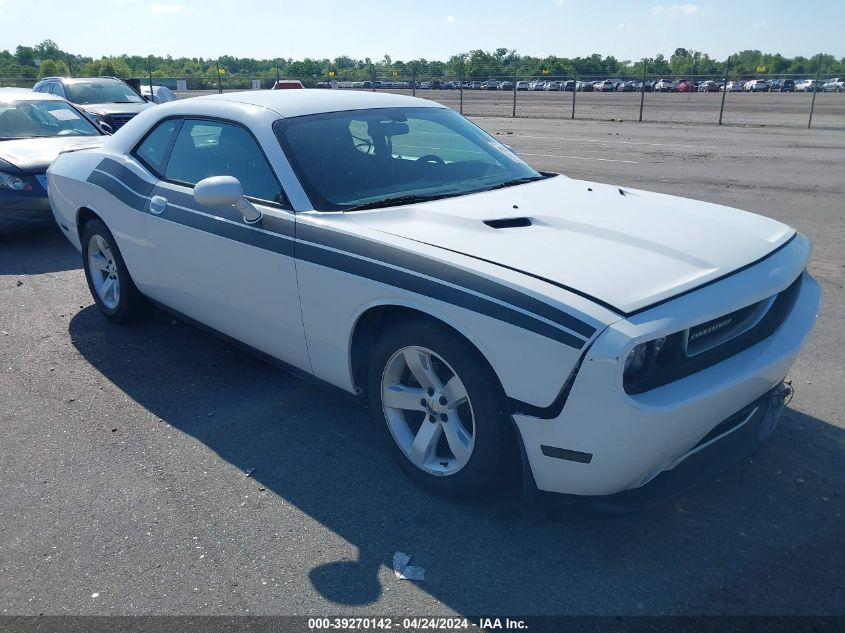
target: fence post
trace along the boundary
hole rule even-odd
[[[376,90],[376,77],[374,64],[370,63],[371,88],[374,93]]]
[[[464,78],[462,72],[459,78],[459,113],[463,116],[463,94]]]
[[[722,94],[718,125],[723,125],[723,115],[726,96],[728,91],[727,87],[728,79],[728,65],[726,60],[724,78],[722,90]]]
[[[642,122],[643,118],[644,98],[646,77],[647,75],[647,62],[643,59],[643,72],[641,86],[641,99],[639,111],[639,117],[638,122]]]
[[[577,91],[577,82],[578,84],[577,76],[576,72],[573,77],[573,81],[574,81],[572,98],[571,115],[571,120],[575,120],[576,93]]]
[[[150,93],[150,98],[154,101],[153,83],[152,74],[152,59],[151,56],[148,60],[148,73]]]
[[[512,118],[516,118],[517,93],[517,76],[518,75],[514,74],[513,81],[513,99],[512,114]]]
[[[415,64],[412,70],[412,96],[416,97],[416,66]]]
[[[807,128],[810,129],[812,124],[812,120],[814,111],[814,106],[816,98],[816,93],[818,92],[819,72],[820,69],[817,66],[817,71],[815,81],[813,87],[813,98],[812,96],[811,106]],[[820,66],[821,61],[819,61]]]
[[[221,95],[222,93],[222,87],[220,71],[219,60],[217,60],[216,63],[217,71],[217,75],[218,91]]]
[[[692,89],[693,83],[693,78],[695,70],[696,54],[694,52],[690,74],[689,82],[688,97],[688,101],[691,100]]]

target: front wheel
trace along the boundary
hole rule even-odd
[[[502,468],[507,452],[508,441],[512,436],[503,392],[494,373],[480,353],[458,334],[446,327],[423,319],[413,319],[399,322],[386,331],[375,345],[368,384],[370,407],[374,420],[384,431],[392,454],[402,468],[413,480],[436,493],[464,497],[478,494],[488,487]]]
[[[81,238],[84,271],[90,291],[99,309],[107,319],[116,322],[129,322],[141,316],[147,312],[149,305],[133,283],[114,238],[104,223],[98,219],[91,219],[84,225]]]

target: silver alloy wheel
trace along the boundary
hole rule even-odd
[[[432,351],[418,346],[409,346],[396,351],[387,363],[381,379],[381,396],[384,414],[390,432],[399,447],[413,464],[425,472],[438,476],[453,475],[462,469],[469,462],[475,443],[475,424],[472,406],[465,387],[459,376],[448,363]]]
[[[88,244],[88,266],[91,279],[98,297],[107,309],[112,310],[116,308],[120,299],[120,281],[119,272],[115,260],[108,243],[100,234],[93,234],[90,238]]]

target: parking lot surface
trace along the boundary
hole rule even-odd
[[[642,121],[648,123],[680,123],[718,125],[722,99],[722,93],[631,93],[576,92],[573,118],[573,93],[560,91],[517,91],[515,108],[513,91],[485,90],[450,90],[417,89],[415,96],[436,101],[470,116],[489,117],[511,117],[514,112],[517,118],[563,119],[633,122],[638,121],[642,102]],[[762,126],[807,128],[812,104],[814,128],[845,131],[845,94],[818,92],[813,105],[813,93],[729,93],[724,100],[723,124],[730,126]],[[183,98],[216,93],[215,89],[177,92]],[[390,89],[379,90],[411,96],[411,89]]]
[[[294,378],[162,312],[137,327],[106,324],[92,304],[76,252],[57,231],[0,238],[0,552],[0,609],[6,614],[845,614],[842,589],[845,438],[845,322],[845,180],[845,133],[485,118],[476,121],[540,169],[736,206],[790,223],[813,239],[815,250],[810,269],[823,286],[823,307],[816,330],[790,376],[797,393],[771,440],[746,464],[662,507],[616,518],[554,522],[524,507],[514,491],[473,504],[432,498],[404,478],[381,445],[364,409]],[[390,561],[397,550],[409,553],[427,577],[418,583],[395,578]]]

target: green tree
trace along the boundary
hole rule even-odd
[[[39,77],[50,77],[58,75],[56,64],[52,59],[45,59],[41,64],[39,71]]]

